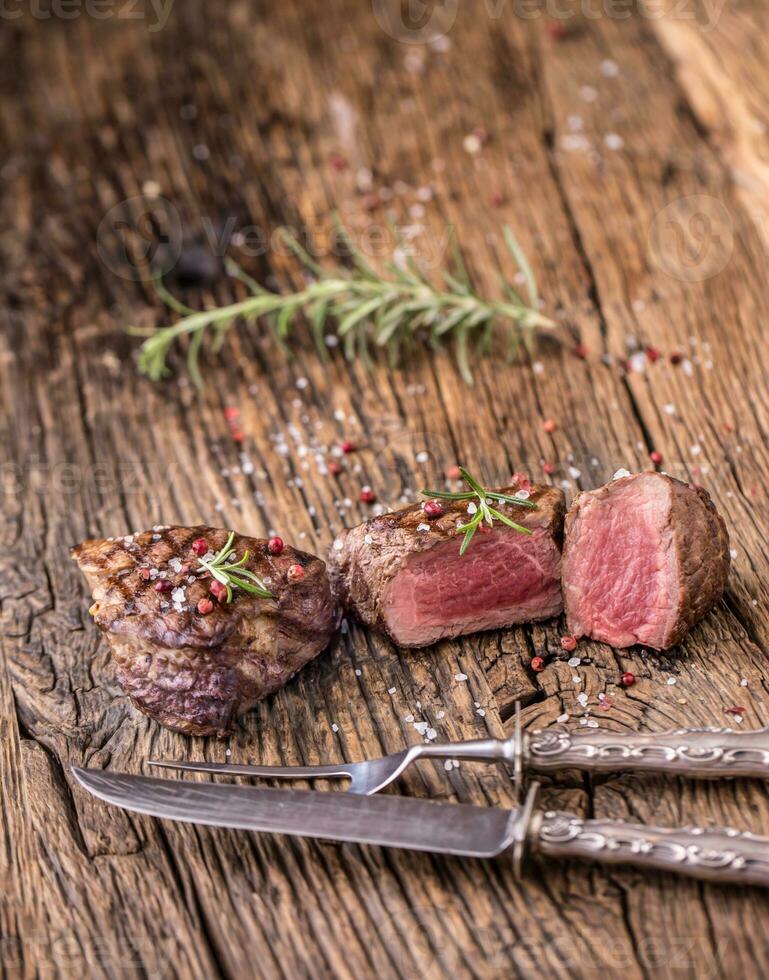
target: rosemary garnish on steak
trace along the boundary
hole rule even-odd
[[[244,567],[249,557],[249,553],[247,549],[240,560],[230,562],[229,559],[236,557],[232,547],[235,532],[230,532],[227,541],[221,550],[210,559],[203,557],[199,558],[200,568],[208,572],[226,588],[226,602],[231,604],[233,597],[233,588],[237,587],[263,598],[275,598],[255,573]]]
[[[261,318],[272,331],[276,344],[285,349],[286,339],[301,313],[309,320],[320,355],[326,358],[329,335],[342,342],[347,360],[359,359],[368,367],[371,363],[371,347],[387,350],[394,364],[402,348],[419,336],[435,347],[453,337],[458,368],[467,384],[472,384],[469,354],[471,343],[479,353],[488,353],[494,334],[501,334],[510,360],[516,357],[521,341],[529,348],[536,328],[554,328],[556,324],[540,312],[538,291],[532,270],[510,228],[504,228],[504,239],[526,286],[527,299],[508,283],[502,282],[503,296],[485,300],[474,290],[458,248],[453,248],[453,268],[442,272],[443,287],[429,281],[397,238],[399,261],[386,262],[383,273],[373,268],[340,225],[336,231],[350,262],[324,269],[291,235],[282,236],[311,278],[302,289],[280,293],[268,291],[230,260],[225,261],[226,271],[244,284],[253,295],[236,303],[201,311],[189,309],[168,292],[160,279],[154,280],[162,300],[181,317],[178,322],[155,331],[141,345],[139,369],[155,381],[169,374],[167,361],[170,350],[181,337],[188,336],[187,369],[198,387],[202,385],[199,361],[203,339],[210,336],[215,351],[236,319],[253,323]]]
[[[485,489],[478,482],[466,469],[460,467],[460,473],[466,484],[471,488],[467,491],[453,492],[425,489],[419,493],[431,498],[469,502],[468,511],[472,516],[470,520],[458,526],[456,530],[465,532],[459,555],[464,554],[481,523],[485,521],[490,528],[495,519],[521,533],[531,535],[531,531],[512,520],[491,505],[489,501],[514,505],[532,509],[536,508],[536,504],[523,498]]]

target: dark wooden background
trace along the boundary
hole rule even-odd
[[[119,534],[161,522],[210,522],[260,535],[273,527],[298,546],[323,554],[337,529],[372,512],[357,499],[364,483],[391,507],[462,460],[491,484],[521,469],[540,479],[547,461],[571,492],[603,483],[619,468],[643,469],[656,449],[670,474],[706,485],[729,523],[735,556],[728,596],[679,649],[662,657],[581,644],[587,663],[571,669],[559,655],[563,624],[537,625],[405,653],[355,627],[284,690],[254,711],[230,743],[231,759],[300,762],[371,756],[419,739],[413,723],[424,719],[445,739],[505,734],[516,697],[530,726],[548,726],[565,711],[576,728],[586,713],[616,732],[735,722],[725,709],[744,706],[744,728],[767,724],[767,430],[767,213],[769,105],[764,7],[760,2],[574,5],[566,38],[551,37],[548,16],[531,6],[463,0],[425,13],[445,17],[443,36],[423,44],[416,21],[393,30],[390,3],[178,0],[165,13],[117,1],[111,8],[4,9],[0,35],[0,370],[2,406],[0,765],[2,788],[0,920],[3,960],[10,976],[289,977],[754,977],[765,972],[769,944],[765,894],[579,865],[540,865],[518,884],[507,861],[481,863],[164,824],[103,807],[72,784],[71,763],[138,771],[149,755],[223,759],[226,744],[170,734],[133,710],[120,693],[68,547],[86,536]],[[512,367],[495,358],[478,366],[475,388],[462,385],[450,356],[414,356],[402,370],[320,363],[300,330],[290,362],[253,328],[232,332],[200,395],[182,376],[154,387],[136,373],[129,325],[152,326],[167,317],[152,288],[119,262],[126,213],[139,246],[159,197],[171,204],[188,239],[209,230],[270,233],[284,223],[308,235],[322,254],[335,208],[359,237],[392,214],[433,266],[445,259],[445,228],[454,223],[480,288],[497,289],[497,262],[512,277],[499,232],[509,222],[531,259],[565,343],[542,346],[532,362]],[[547,788],[545,800],[586,813],[670,824],[713,823],[769,831],[769,798],[762,784],[695,785],[620,775],[588,781],[573,773]],[[509,780],[493,767],[425,767],[404,779],[403,792],[487,804],[513,802]],[[258,256],[231,249],[261,281],[299,282],[297,268],[272,245]],[[361,444],[338,479],[323,473],[322,459],[345,437]],[[192,306],[243,295],[228,279],[186,292]],[[636,345],[661,352],[655,362],[624,371]],[[234,441],[225,409],[237,408],[244,440]],[[631,691],[617,687],[623,669],[639,676]],[[535,652],[549,659],[541,675],[527,667]]]

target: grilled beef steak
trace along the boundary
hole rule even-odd
[[[576,497],[566,519],[563,571],[563,590],[569,628],[576,636],[586,635],[621,649],[639,643],[662,651],[680,642],[689,629],[711,609],[723,593],[730,566],[729,542],[725,526],[707,492],[661,474],[649,472],[622,478]]]
[[[333,589],[346,610],[366,625],[382,629],[401,647],[421,647],[445,638],[558,615],[562,609],[560,569],[564,500],[561,490],[537,485],[528,492],[537,509],[498,505],[508,516],[533,532],[529,537],[496,521],[485,533],[477,532],[463,557],[459,553],[463,534],[455,528],[468,519],[467,501],[443,501],[443,515],[430,520],[419,503],[342,532],[334,542],[328,559]],[[516,487],[501,492],[516,494]]]
[[[198,554],[192,549],[219,551],[227,542],[228,532],[204,526],[190,527],[162,527],[121,538],[85,541],[72,551],[93,593],[92,616],[106,634],[115,659],[119,682],[137,708],[162,724],[190,735],[222,734],[230,730],[236,717],[250,709],[257,701],[282,687],[296,672],[326,647],[337,623],[324,562],[287,546],[277,557],[269,553],[266,540],[236,535],[231,545],[239,561],[248,550],[247,568],[258,576],[275,598],[261,598],[235,587],[231,604],[210,594],[213,578],[199,574]]]

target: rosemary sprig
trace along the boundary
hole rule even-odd
[[[465,469],[460,466],[460,474],[469,487],[470,491],[450,492],[427,489],[421,489],[420,494],[433,498],[462,501],[477,501],[475,512],[469,521],[456,528],[465,533],[460,550],[460,556],[464,555],[474,535],[484,520],[490,528],[496,519],[520,533],[531,535],[530,530],[515,522],[489,504],[489,500],[535,509],[537,505],[527,500],[483,488],[473,476]]]
[[[510,361],[517,355],[521,341],[530,349],[535,328],[553,328],[557,324],[539,312],[539,299],[532,271],[509,227],[504,229],[504,239],[527,285],[527,301],[509,284],[503,283],[503,298],[485,300],[474,290],[459,252],[455,246],[453,268],[442,272],[443,288],[428,281],[412,259],[385,264],[385,275],[375,270],[354,246],[342,226],[337,231],[351,258],[350,265],[337,264],[328,270],[319,265],[293,237],[284,233],[285,241],[313,279],[304,288],[294,292],[274,293],[263,288],[229,259],[225,263],[226,272],[246,284],[251,294],[246,300],[203,311],[191,311],[169,293],[158,278],[155,283],[164,302],[182,317],[176,323],[153,332],[141,345],[139,369],[154,381],[167,376],[169,351],[182,336],[191,338],[187,351],[188,370],[196,384],[201,385],[199,359],[204,336],[211,335],[215,349],[238,318],[250,323],[264,318],[281,348],[300,313],[308,316],[321,357],[327,355],[325,336],[332,332],[343,342],[347,360],[360,357],[368,366],[371,346],[387,349],[394,364],[402,348],[418,335],[426,337],[435,348],[452,336],[459,369],[466,383],[472,384],[468,347],[474,339],[479,353],[487,352],[495,331],[503,335]]]
[[[234,539],[234,532],[230,532],[227,541],[221,550],[211,559],[200,558],[199,563],[201,568],[206,570],[218,581],[226,587],[227,593],[226,603],[231,603],[233,599],[233,588],[237,587],[263,598],[275,598],[255,573],[244,567],[249,557],[249,550],[245,551],[240,561],[228,561],[236,555],[232,549],[232,543]]]

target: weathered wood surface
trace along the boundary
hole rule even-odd
[[[542,865],[517,884],[508,862],[475,863],[162,824],[103,807],[72,785],[70,763],[138,771],[149,755],[222,759],[225,745],[165,732],[129,707],[117,687],[68,546],[88,535],[118,534],[162,521],[212,521],[260,535],[273,527],[297,545],[322,554],[338,527],[366,516],[356,494],[365,482],[390,506],[461,459],[492,483],[552,460],[572,490],[598,485],[620,467],[643,468],[655,448],[671,474],[707,485],[728,521],[736,557],[727,598],[678,650],[665,657],[582,644],[576,670],[562,661],[557,623],[442,644],[426,653],[403,652],[355,628],[283,691],[253,712],[230,744],[233,759],[296,762],[375,755],[419,738],[407,716],[427,720],[445,739],[504,733],[516,697],[530,726],[550,725],[564,710],[578,728],[583,690],[592,716],[612,730],[659,730],[680,725],[729,723],[723,709],[742,704],[745,727],[767,724],[767,441],[766,260],[767,52],[759,4],[688,8],[605,6],[600,16],[575,16],[568,38],[552,40],[543,17],[516,17],[513,4],[461,4],[445,40],[429,45],[396,41],[380,27],[373,4],[177,2],[163,27],[151,11],[143,20],[22,16],[2,21],[2,216],[2,528],[0,532],[2,828],[0,910],[3,961],[9,976],[226,976],[733,977],[762,975],[768,954],[766,895],[617,870]],[[473,390],[463,386],[449,356],[413,357],[402,370],[366,372],[335,357],[324,367],[304,342],[290,362],[248,330],[231,334],[202,394],[176,381],[153,387],[135,373],[126,323],[153,324],[165,315],[149,286],[114,274],[98,249],[116,230],[103,216],[122,200],[158,191],[177,208],[186,229],[294,226],[322,243],[336,208],[358,233],[384,224],[387,210],[415,230],[418,254],[442,259],[446,223],[455,223],[479,285],[496,289],[496,262],[513,274],[498,237],[505,221],[514,226],[568,342],[542,347],[533,364],[482,363]],[[769,802],[764,786],[741,781],[719,786],[616,776],[587,782],[573,774],[547,787],[546,799],[583,812],[667,823],[725,823],[768,832]],[[449,772],[428,765],[406,776],[407,793],[485,803],[512,803],[509,781],[494,769],[464,765]],[[339,480],[319,474],[317,459],[344,437],[362,444]],[[296,278],[293,265],[273,249],[243,262],[259,277]],[[626,375],[630,337],[664,356]],[[373,208],[357,186],[360,166],[393,198]],[[245,442],[234,443],[223,411],[237,406]],[[489,135],[476,155],[463,142],[477,126]],[[630,668],[640,678],[631,692],[618,689],[619,674]],[[538,676],[527,668],[533,652],[552,656]],[[234,294],[229,282],[213,289],[219,302]],[[583,361],[570,352],[577,336],[589,354]]]

